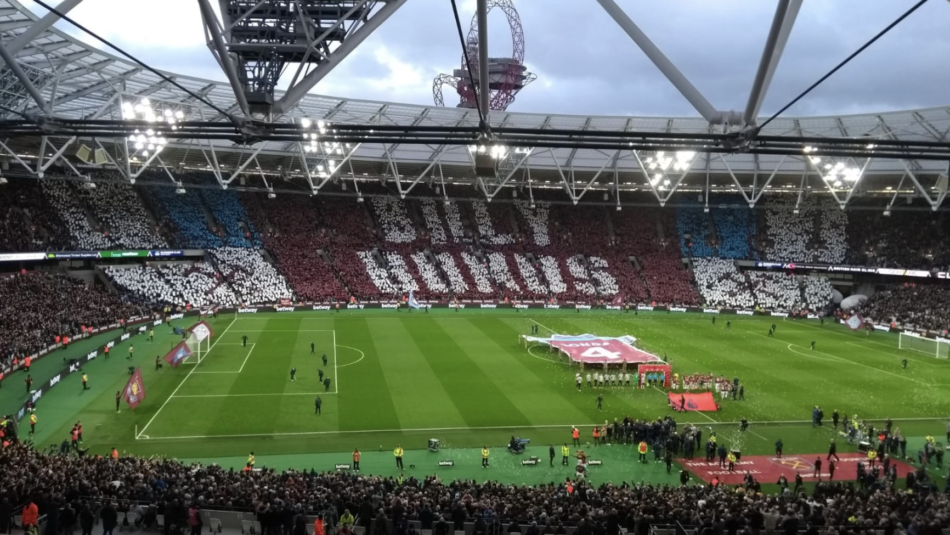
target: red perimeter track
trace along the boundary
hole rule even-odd
[[[678,462],[688,470],[707,482],[711,482],[714,476],[718,476],[721,482],[727,484],[742,484],[745,472],[751,473],[756,480],[764,484],[775,484],[783,473],[791,485],[794,485],[796,473],[800,473],[804,481],[817,481],[819,477],[815,474],[814,463],[817,458],[822,459],[821,480],[826,482],[829,478],[827,454],[809,454],[784,456],[780,458],[772,456],[743,456],[736,464],[734,472],[729,472],[726,467],[719,468],[718,456],[714,463],[706,463],[703,458],[689,460],[680,458]],[[836,468],[833,480],[857,480],[857,464],[864,463],[867,469],[867,455],[860,453],[839,453],[840,462],[835,462]],[[903,462],[891,459],[891,464],[897,465],[898,478],[903,478],[910,472],[915,471],[913,467]],[[875,462],[876,467],[881,467],[881,462]]]

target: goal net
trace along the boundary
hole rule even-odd
[[[899,348],[903,350],[908,350],[923,353],[938,358],[950,358],[950,341],[926,338],[904,333],[900,333],[899,338]]]

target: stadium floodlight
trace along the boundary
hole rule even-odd
[[[803,147],[803,151],[806,155],[815,151],[815,148],[811,146],[805,146]]]

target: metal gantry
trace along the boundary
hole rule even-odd
[[[564,191],[567,202],[580,202],[591,191],[605,192],[620,207],[622,194],[645,191],[664,204],[677,192],[736,192],[752,205],[775,190],[805,195],[823,192],[844,205],[863,195],[879,193],[892,201],[901,195],[923,196],[934,210],[941,207],[947,192],[947,163],[950,159],[950,107],[852,116],[779,118],[749,135],[802,1],[780,0],[744,112],[718,111],[683,77],[678,85],[675,66],[660,53],[648,55],[694,103],[703,117],[685,118],[563,116],[492,111],[484,125],[475,110],[392,104],[311,95],[306,92],[404,2],[374,1],[309,2],[268,0],[226,2],[220,18],[202,2],[209,44],[227,74],[229,61],[233,68],[226,84],[172,73],[160,76],[130,61],[98,50],[53,27],[59,15],[36,16],[12,0],[0,0],[0,31],[4,61],[0,74],[0,158],[11,173],[39,178],[62,172],[77,176],[95,169],[114,169],[128,182],[154,173],[178,184],[181,170],[204,169],[214,174],[220,187],[234,186],[234,180],[260,176],[272,191],[278,175],[283,186],[312,193],[339,181],[358,183],[369,180],[391,182],[400,195],[411,195],[419,184],[468,184],[490,200],[509,188],[526,188],[529,200],[540,187]],[[145,98],[153,112],[183,112],[174,130],[165,127],[160,136],[148,135],[150,125],[123,117],[123,105],[140,103]],[[288,91],[274,90],[271,108],[251,110],[255,94],[283,80],[291,82]],[[310,152],[300,119],[324,121],[327,131]],[[479,150],[495,155],[490,173],[477,172]],[[56,10],[67,15],[81,0],[58,3]],[[623,24],[630,34],[643,33],[635,25]],[[652,44],[638,37],[634,39],[648,50]],[[77,157],[95,151],[95,161]],[[478,64],[489,58],[478,49]],[[151,137],[165,140],[164,144],[149,143]],[[597,0],[609,10],[612,0]],[[485,125],[493,136],[485,141]]]

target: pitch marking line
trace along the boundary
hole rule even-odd
[[[236,371],[194,371],[194,373],[199,374],[239,374],[243,370],[244,366],[249,358],[257,343],[252,343],[248,352],[244,360],[240,369]],[[242,345],[239,343],[237,344],[221,344],[224,345]]]
[[[905,380],[917,383],[926,386],[933,386],[933,385],[908,377],[900,375],[894,373],[861,363],[827,353],[816,350],[807,350],[819,354],[844,363],[867,368],[877,372],[887,374]],[[791,346],[800,347],[806,350],[807,348],[793,344],[788,344],[788,349],[794,353],[803,356],[810,357],[811,355],[806,354],[793,350]],[[747,330],[745,331],[751,334],[781,343],[785,343],[781,340],[772,338]]]
[[[337,348],[335,330],[332,330],[333,335],[332,338],[333,347],[334,367],[334,380],[335,388],[334,393],[339,393],[339,382],[338,369]]]
[[[196,365],[183,379],[172,393],[149,420],[139,433],[135,438],[138,439],[143,436],[143,433],[161,412],[168,403],[174,396],[192,374],[198,369]],[[221,334],[218,338],[209,348],[207,352],[209,353],[218,343],[230,329],[238,318],[235,318]]]
[[[353,365],[358,363],[365,358],[365,354],[362,350],[356,349],[358,348],[342,345],[337,346],[338,347],[349,349],[360,353],[361,357],[355,361],[346,364],[335,366],[338,367],[344,367]]]
[[[235,397],[263,397],[286,396],[307,396],[324,395],[337,394],[334,392],[305,392],[301,393],[297,392],[291,393],[283,392],[281,393],[263,393],[241,394],[208,394],[186,395],[180,395],[176,396],[177,399],[188,398],[212,398]]]

